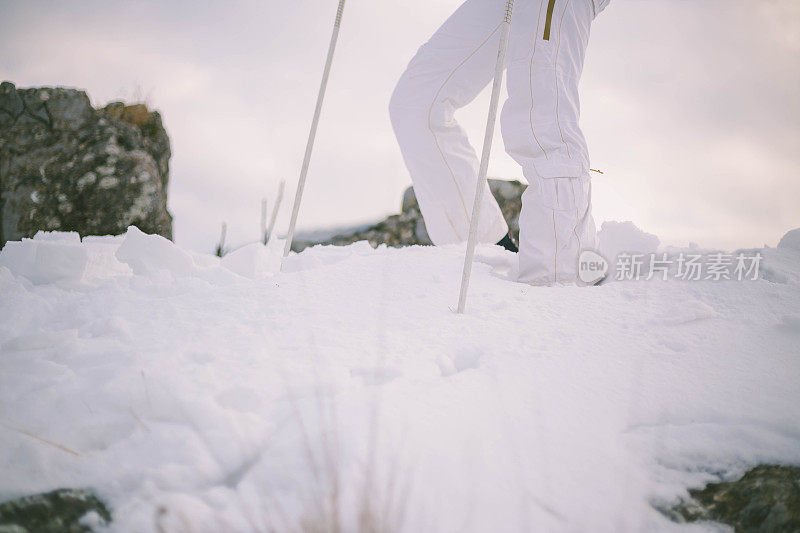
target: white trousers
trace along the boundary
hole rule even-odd
[[[579,126],[578,82],[581,74],[592,20],[610,0],[515,0],[507,67],[508,98],[501,113],[501,127],[506,150],[521,166],[529,186],[523,195],[520,222],[519,281],[534,283],[568,282],[575,280],[579,250],[596,247],[596,232],[591,213],[591,194],[587,146]],[[478,156],[454,116],[456,110],[470,103],[492,80],[506,0],[466,0],[417,53],[398,82],[390,103],[391,120],[431,239],[437,245],[462,242],[467,240],[479,166]],[[498,205],[487,187],[478,228],[478,242],[494,244],[509,231]]]

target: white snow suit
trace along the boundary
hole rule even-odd
[[[515,0],[507,64],[508,98],[501,113],[501,128],[507,152],[520,164],[530,185],[524,194],[520,225],[519,281],[531,283],[569,282],[575,280],[579,250],[596,247],[596,232],[591,213],[591,195],[588,152],[579,123],[578,83],[582,70],[592,20],[611,0]],[[391,120],[431,239],[437,245],[467,241],[479,161],[465,133],[454,118],[455,111],[471,102],[492,81],[506,0],[466,0],[417,53],[398,82],[390,103]],[[478,242],[494,244],[509,231],[496,201],[487,189],[478,230]]]

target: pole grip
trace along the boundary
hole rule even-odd
[[[334,26],[338,27],[340,26],[343,13],[344,10],[345,0],[339,0],[339,2],[336,17]],[[513,3],[513,0],[509,0],[512,1]]]
[[[506,4],[504,23],[511,23],[513,8],[514,0],[508,0]]]

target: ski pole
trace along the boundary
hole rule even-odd
[[[505,61],[508,44],[514,0],[507,0],[505,8],[505,15],[502,23],[499,49],[495,71],[491,98],[477,183],[477,187],[473,206],[466,252],[462,276],[457,313],[463,314],[465,307],[477,237],[481,205],[487,181],[488,166],[495,126],[499,99],[505,66]]]
[[[283,257],[287,256],[290,252],[303,192],[320,117],[334,53],[338,37],[345,0],[339,0],[337,11],[322,80],[317,99],[315,111],[308,139],[297,188],[284,250]]]
[[[285,181],[282,180],[279,185],[278,194],[272,212],[270,219],[269,225],[266,230],[265,234],[264,243],[266,245],[270,239],[273,232],[277,217],[281,204],[283,197],[285,185]]]

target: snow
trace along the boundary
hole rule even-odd
[[[280,241],[272,240],[269,247],[261,245],[260,243],[253,243],[242,247],[226,255],[221,261],[222,266],[244,277],[251,279],[261,278],[272,274],[280,269],[280,257],[282,251],[274,246]]]
[[[115,254],[120,262],[128,264],[134,274],[146,276],[160,274],[167,274],[177,278],[190,276],[196,272],[196,267],[191,255],[176,246],[170,241],[162,236],[145,234],[135,227],[130,227],[124,240]]]
[[[343,531],[355,531],[361,509],[372,509],[391,531],[714,531],[712,526],[669,523],[652,505],[670,503],[709,480],[734,477],[756,463],[800,463],[800,251],[789,246],[763,250],[765,279],[754,281],[672,281],[610,282],[598,287],[532,287],[509,282],[504,273],[513,271],[513,254],[491,246],[478,249],[466,316],[453,314],[464,253],[461,247],[372,248],[364,242],[345,247],[316,247],[288,257],[278,273],[281,241],[245,247],[221,260],[184,251],[169,241],[131,229],[124,236],[88,238],[52,235],[8,243],[0,254],[0,454],[4,460],[0,499],[63,487],[92,487],[108,502],[114,514],[113,531],[283,531],[338,520]],[[634,252],[654,241],[632,226],[614,229],[614,245]]]
[[[634,252],[642,254],[647,254],[657,251],[661,240],[655,235],[647,233],[639,229],[632,222],[604,221],[598,234],[600,242],[600,251],[606,259],[613,262],[619,253],[629,253]]]
[[[8,242],[3,249],[4,264],[13,271],[24,272],[29,281],[36,284],[67,283],[81,280],[88,262],[88,251],[80,246],[80,239],[77,233],[72,233],[57,234],[45,232],[38,232],[33,239],[26,239]]]

